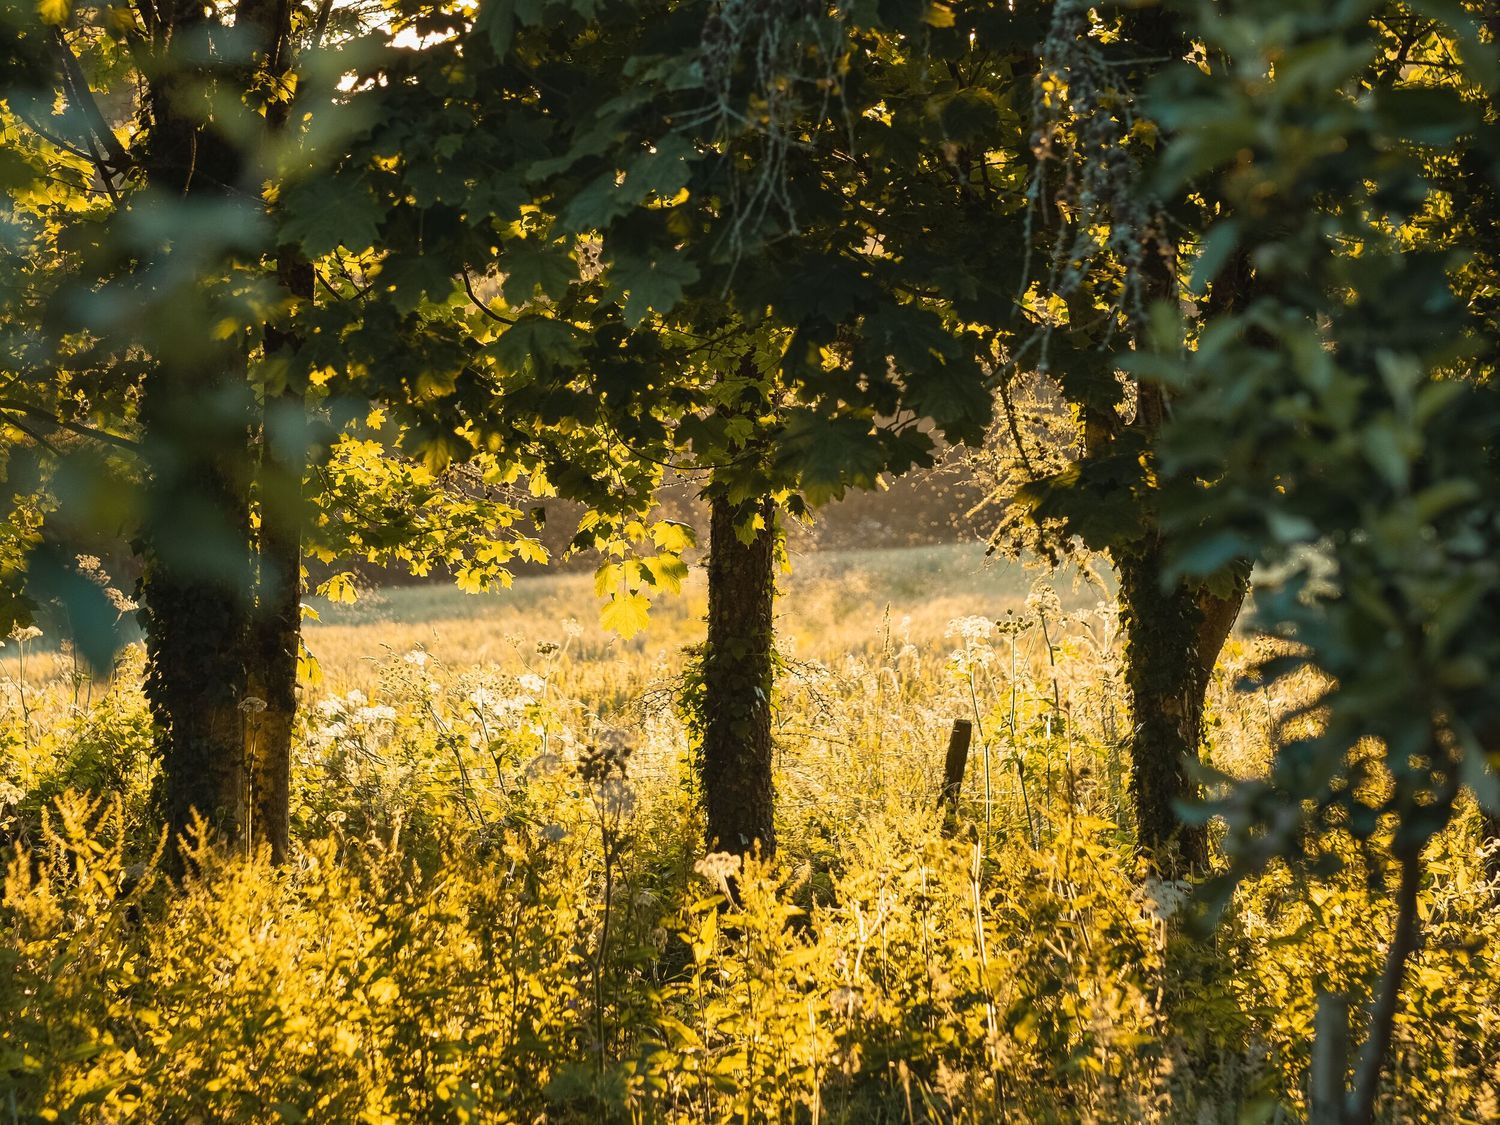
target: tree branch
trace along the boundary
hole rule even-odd
[[[500,323],[513,327],[517,322],[513,319],[504,316],[495,312],[483,301],[479,298],[474,289],[467,267],[463,267],[462,272],[463,281],[466,292],[475,306],[488,317]]]
[[[1421,844],[1407,850],[1400,860],[1400,882],[1396,899],[1396,924],[1379,987],[1371,1010],[1369,1031],[1344,1117],[1345,1125],[1373,1125],[1380,1080],[1391,1044],[1400,992],[1407,962],[1419,943],[1418,893],[1421,879]]]
[[[62,66],[64,80],[73,101],[86,118],[108,158],[108,165],[114,172],[121,172],[132,164],[131,156],[122,146],[105,119],[77,60],[61,31],[54,31],[54,41]]]

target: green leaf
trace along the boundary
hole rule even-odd
[[[1215,574],[1230,564],[1251,554],[1254,547],[1244,536],[1234,532],[1221,532],[1203,538],[1177,554],[1167,572],[1167,580],[1172,581],[1182,576],[1207,576]]]
[[[644,197],[644,193],[631,182],[620,184],[615,170],[609,170],[597,177],[572,197],[562,211],[560,221],[564,229],[576,233],[605,230],[615,219],[630,212]]]
[[[668,136],[632,162],[627,173],[627,183],[634,193],[639,193],[635,198],[643,198],[650,192],[662,199],[671,199],[687,184],[692,172],[688,160],[696,154],[692,145],[682,137]]]
[[[431,254],[414,254],[390,257],[384,265],[376,283],[387,289],[396,308],[402,311],[408,311],[417,307],[424,299],[436,302],[444,300],[455,287],[455,276],[447,261]]]
[[[496,56],[502,58],[509,52],[517,27],[537,22],[545,6],[545,0],[485,0],[474,23],[475,32],[487,37]]]
[[[1233,219],[1216,224],[1204,239],[1199,254],[1195,260],[1188,290],[1195,295],[1205,294],[1208,285],[1220,272],[1238,247],[1239,239],[1239,226]]]
[[[869,423],[858,419],[822,417],[807,411],[798,411],[789,418],[779,441],[776,456],[778,469],[795,475],[804,496],[815,506],[841,497],[849,486],[873,488],[885,466],[885,457],[880,439]]]
[[[624,321],[628,327],[637,328],[651,312],[666,313],[682,300],[684,287],[699,279],[699,271],[692,262],[683,257],[645,258],[632,255],[620,255],[614,261],[610,276],[617,289],[625,292]]]
[[[281,241],[298,244],[309,258],[318,258],[340,247],[355,251],[363,250],[376,244],[382,210],[363,179],[354,177],[333,177],[300,184],[285,194],[280,211]]]
[[[579,275],[576,265],[563,244],[546,244],[530,239],[510,241],[506,246],[500,262],[504,275],[502,292],[510,305],[519,305],[531,299],[538,289],[549,299],[556,300],[565,295],[569,286]]]
[[[570,325],[550,317],[535,315],[522,317],[489,346],[490,353],[511,371],[521,371],[530,361],[539,360],[565,368],[576,367],[582,360],[580,333]]]
[[[670,593],[679,593],[689,572],[686,564],[678,556],[667,554],[645,557],[642,561],[654,585]]]
[[[696,537],[691,526],[674,520],[661,520],[651,525],[650,532],[655,546],[661,551],[679,554],[684,550],[695,545]]]

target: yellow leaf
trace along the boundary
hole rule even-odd
[[[298,680],[312,687],[317,687],[323,682],[323,676],[320,664],[312,652],[304,645],[299,645],[297,669],[297,676]]]
[[[59,26],[67,21],[71,13],[71,0],[38,0],[38,14],[41,20],[48,25]]]
[[[351,604],[356,603],[358,595],[353,580],[352,574],[344,572],[332,576],[318,587],[317,593],[334,603]]]
[[[693,530],[689,525],[674,520],[662,520],[653,524],[650,529],[652,537],[658,549],[672,553],[679,553],[695,544],[695,536]]]
[[[955,22],[955,17],[952,9],[946,4],[939,2],[934,2],[929,5],[923,16],[924,22],[935,28],[945,28],[952,27]]]
[[[613,595],[601,609],[600,622],[605,629],[615,632],[625,639],[629,639],[646,626],[649,615],[649,601],[642,593],[621,591]]]

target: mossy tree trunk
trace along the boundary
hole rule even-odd
[[[773,621],[776,541],[775,506],[768,500],[737,505],[717,496],[711,502],[707,641],[703,659],[701,777],[709,850],[770,855],[775,849],[771,695],[773,683]]]
[[[298,361],[299,337],[279,325],[269,325],[263,338],[268,367],[280,363],[279,377],[264,392],[256,486],[260,518],[257,542],[255,605],[250,627],[246,692],[250,700],[246,751],[250,780],[250,832],[252,846],[268,845],[273,863],[282,863],[289,852],[291,745],[297,702],[296,681],[301,639],[303,484],[307,463],[306,375]],[[240,0],[236,24],[255,28],[259,37],[255,59],[262,72],[281,78],[291,73],[295,54],[289,5],[268,0]],[[315,294],[315,271],[297,247],[284,245],[277,253],[276,282],[284,296],[294,302],[311,302]],[[294,101],[276,101],[266,109],[266,128],[272,136],[285,128],[293,112]],[[314,48],[319,42],[329,9],[325,2],[312,31]]]
[[[148,665],[145,688],[153,717],[162,772],[164,814],[174,837],[191,826],[196,811],[217,838],[230,844],[239,838],[245,818],[242,691],[245,674],[245,645],[250,583],[246,434],[250,415],[243,369],[223,360],[197,372],[158,371],[149,382],[141,411],[149,471],[143,596]]]
[[[151,293],[153,275],[173,276],[171,269],[141,275],[149,306],[143,320],[153,339],[156,365],[145,381],[140,414],[148,482],[142,531],[144,620],[148,655],[146,686],[161,764],[163,813],[175,837],[201,816],[217,840],[233,844],[241,835],[245,817],[244,715],[240,707],[245,679],[247,626],[252,573],[249,546],[249,431],[253,408],[247,380],[247,336],[217,330],[222,311],[214,299],[212,278],[191,262],[203,283],[182,291]],[[242,162],[235,146],[202,120],[217,75],[173,47],[218,30],[221,18],[213,9],[184,0],[174,0],[156,7],[151,41],[156,54],[143,101],[144,133],[139,165],[156,193],[189,206],[204,203],[229,209],[239,199]],[[203,250],[187,242],[166,252],[187,257]]]
[[[1159,537],[1153,537],[1136,550],[1115,552],[1125,644],[1125,675],[1131,703],[1132,729],[1129,747],[1137,838],[1158,871],[1172,876],[1206,868],[1208,857],[1206,826],[1183,821],[1177,808],[1200,797],[1192,769],[1201,752],[1206,695],[1212,673],[1247,591],[1247,579],[1238,576],[1225,597],[1182,582],[1164,585],[1164,550]]]
[[[283,863],[289,850],[291,745],[297,701],[296,682],[300,646],[303,489],[308,437],[305,396],[300,380],[292,379],[281,391],[265,396],[256,491],[260,509],[255,608],[250,633],[247,693],[251,700],[246,728],[250,783],[250,828],[253,845],[268,844],[273,863]],[[286,250],[278,280],[289,295],[302,299],[313,298],[313,267]],[[291,359],[297,342],[279,329],[266,332],[266,355]]]

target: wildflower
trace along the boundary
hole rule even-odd
[[[1054,588],[1049,583],[1039,582],[1026,599],[1026,610],[1045,618],[1055,619],[1061,616],[1061,601]]]
[[[371,723],[381,721],[394,721],[398,715],[393,707],[386,705],[360,707],[355,713],[355,721],[363,723]]]
[[[560,651],[560,646],[555,642],[549,640],[538,642],[536,646],[536,652],[541,656],[550,656]]]
[[[724,852],[714,852],[706,855],[694,864],[694,871],[710,882],[718,883],[725,894],[729,894],[728,881],[739,874],[742,864],[741,857],[732,853]]]
[[[34,625],[18,626],[9,633],[10,637],[19,643],[24,643],[42,636],[42,630]]]
[[[354,689],[349,691],[345,697],[347,704],[352,707],[361,707],[367,704],[368,698],[363,692],[358,689]]]
[[[429,659],[429,654],[420,648],[414,648],[403,656],[403,661],[418,668],[424,668]]]
[[[862,1005],[862,998],[858,990],[847,986],[840,986],[832,991],[829,998],[831,1006],[835,1012],[846,1018],[852,1018],[859,1010]]]
[[[585,780],[598,781],[613,775],[623,778],[626,772],[626,764],[633,748],[626,733],[616,728],[606,728],[599,732],[595,742],[586,749],[579,766],[579,773]]]
[[[989,667],[994,661],[995,652],[987,646],[973,648],[955,649],[949,655],[949,661],[953,667],[955,674],[962,678]]]
[[[138,603],[118,589],[112,586],[108,586],[103,590],[106,598],[117,612],[121,614],[134,612],[140,608]]]
[[[988,639],[994,626],[990,620],[981,616],[966,616],[950,620],[945,631],[945,637],[959,637],[967,644]]]
[[[575,639],[582,636],[584,629],[581,623],[576,618],[570,617],[562,621],[562,629],[565,635],[570,639]]]
[[[240,701],[238,706],[239,710],[247,714],[258,714],[264,712],[268,707],[267,703],[264,699],[254,696],[247,696]]]
[[[1015,636],[1025,631],[1026,623],[1015,615],[1014,610],[1007,610],[1004,618],[995,622],[995,627],[1002,636]]]
[[[531,673],[520,675],[518,680],[519,686],[528,693],[538,695],[545,693],[547,685],[545,680],[541,677]]]
[[[535,700],[528,695],[505,696],[489,688],[479,687],[470,692],[468,696],[469,702],[482,716],[505,722],[515,722],[521,718],[526,708],[534,704]]]
[[[1187,904],[1191,896],[1191,887],[1189,883],[1179,880],[1165,880],[1152,877],[1146,880],[1141,892],[1144,908],[1150,916],[1161,921],[1168,921]]]

